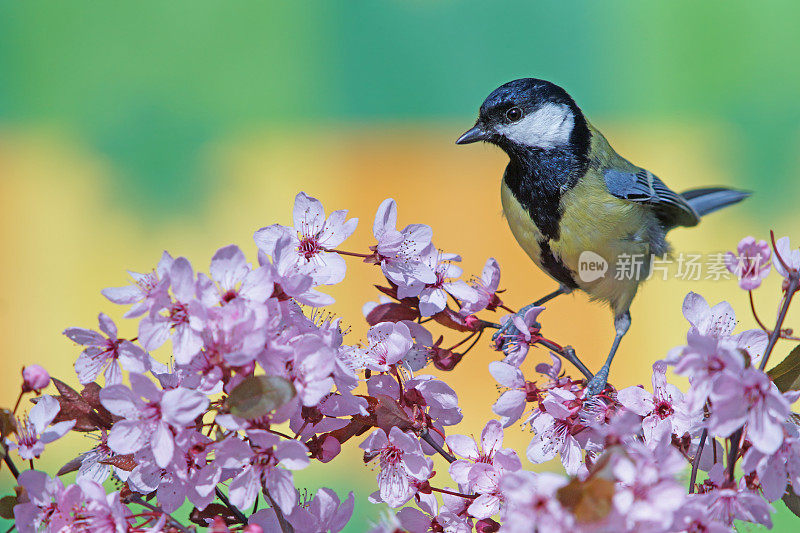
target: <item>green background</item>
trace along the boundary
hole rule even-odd
[[[212,193],[225,178],[205,157],[206,146],[222,143],[235,144],[255,133],[292,143],[297,158],[315,157],[327,131],[377,129],[411,137],[445,129],[452,138],[472,122],[481,99],[494,87],[515,77],[536,76],[563,84],[593,119],[623,127],[627,124],[710,125],[711,136],[721,135],[728,146],[724,169],[732,182],[759,192],[741,211],[756,220],[766,213],[796,222],[800,93],[798,22],[800,7],[796,2],[710,1],[402,1],[325,1],[307,2],[116,2],[0,2],[0,139],[11,153],[18,139],[41,136],[65,139],[109,168],[103,202],[107,209],[126,212],[138,219],[143,232],[156,232],[178,220],[199,218],[197,206],[213,206]],[[298,476],[308,486],[333,485],[342,495],[352,482],[344,470],[320,478],[312,469]],[[381,511],[363,498],[375,486],[359,482],[354,532]],[[792,517],[777,502],[776,530],[791,531]],[[31,354],[14,352],[12,361],[30,361]],[[12,191],[14,186],[4,174],[0,157],[0,180]],[[121,271],[119,261],[106,262]]]

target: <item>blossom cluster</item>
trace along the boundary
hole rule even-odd
[[[359,223],[342,209],[327,215],[319,201],[301,192],[295,199],[292,227],[274,224],[254,232],[258,261],[252,264],[235,244],[214,253],[207,272],[198,272],[188,259],[164,253],[151,272],[130,272],[130,284],[101,291],[110,302],[126,307],[124,318],[135,321],[136,337],[121,336],[111,316],[100,312],[97,329],[70,327],[63,334],[79,347],[74,367],[80,391],[34,364],[25,368],[19,398],[32,393],[34,405],[18,416],[19,406],[0,412],[5,461],[18,486],[12,505],[18,531],[189,531],[186,520],[213,531],[337,532],[347,527],[356,503],[352,491],[345,499],[326,487],[310,497],[296,488],[293,472],[338,459],[343,446],[357,445],[377,473],[377,488],[368,501],[394,509],[374,532],[611,531],[730,531],[735,519],[770,525],[771,502],[800,490],[800,432],[789,407],[799,397],[797,365],[788,360],[766,374],[764,367],[779,338],[794,339],[782,323],[799,281],[800,255],[784,238],[775,243],[774,269],[785,278],[781,313],[776,327],[734,333],[737,318],[726,301],[711,307],[700,295],[689,293],[682,308],[689,325],[686,344],[670,351],[653,365],[652,387],[612,387],[591,396],[585,378],[571,378],[562,366],[572,352],[542,335],[542,306],[515,313],[501,301],[499,264],[490,257],[480,276],[464,280],[459,255],[440,251],[433,243],[431,227],[416,223],[397,229],[397,203],[388,198],[378,208],[372,228],[375,243],[362,253],[341,249]],[[464,417],[454,388],[425,370],[452,371],[488,330],[509,323],[494,345],[503,357],[487,366],[502,390],[478,440],[452,430]],[[341,320],[323,309],[335,302],[325,288],[347,280],[348,259],[379,267],[384,280],[379,301],[362,307],[369,329],[363,342],[352,341]],[[48,446],[71,431],[94,436],[94,444],[52,476],[34,467]],[[737,258],[756,250],[768,264],[771,251],[749,237],[727,261],[745,290],[755,290],[767,274],[762,263],[752,267]],[[503,446],[504,432],[514,424],[532,434],[524,454]],[[532,380],[526,362],[535,346],[550,348],[550,362],[535,364]],[[560,458],[565,474],[539,472],[531,466]],[[670,370],[690,381],[685,394],[666,380]],[[451,344],[434,335],[434,326],[459,339]],[[188,501],[192,510],[187,518],[175,515]],[[437,455],[449,462],[447,469],[434,467]],[[19,471],[14,459],[26,460],[31,469]],[[689,491],[681,480],[692,469]],[[74,472],[73,484],[61,477]]]

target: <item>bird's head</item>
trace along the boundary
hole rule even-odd
[[[479,116],[475,126],[459,137],[455,144],[467,144],[480,141],[489,142],[502,148],[510,155],[523,149],[544,150],[585,148],[584,144],[588,141],[588,127],[581,111],[564,89],[550,82],[533,78],[524,78],[509,82],[497,88],[488,96],[480,107]]]

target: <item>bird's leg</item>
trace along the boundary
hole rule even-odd
[[[627,332],[631,323],[631,319],[629,311],[625,312],[614,317],[615,337],[611,347],[610,352],[604,364],[587,385],[587,389],[588,397],[594,396],[602,391],[606,386],[611,363],[623,337]]]
[[[546,295],[532,303],[521,308],[516,314],[523,317],[528,310],[534,307],[540,306],[552,299],[562,294],[566,294],[570,293],[572,289],[561,285],[558,289]],[[514,336],[520,333],[517,328],[513,325],[513,321],[509,319],[493,335],[492,340],[496,341],[504,336]]]

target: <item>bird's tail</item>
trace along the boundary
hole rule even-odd
[[[707,188],[693,189],[681,193],[681,195],[700,217],[718,210],[724,207],[737,203],[750,196],[751,192],[717,187]]]

